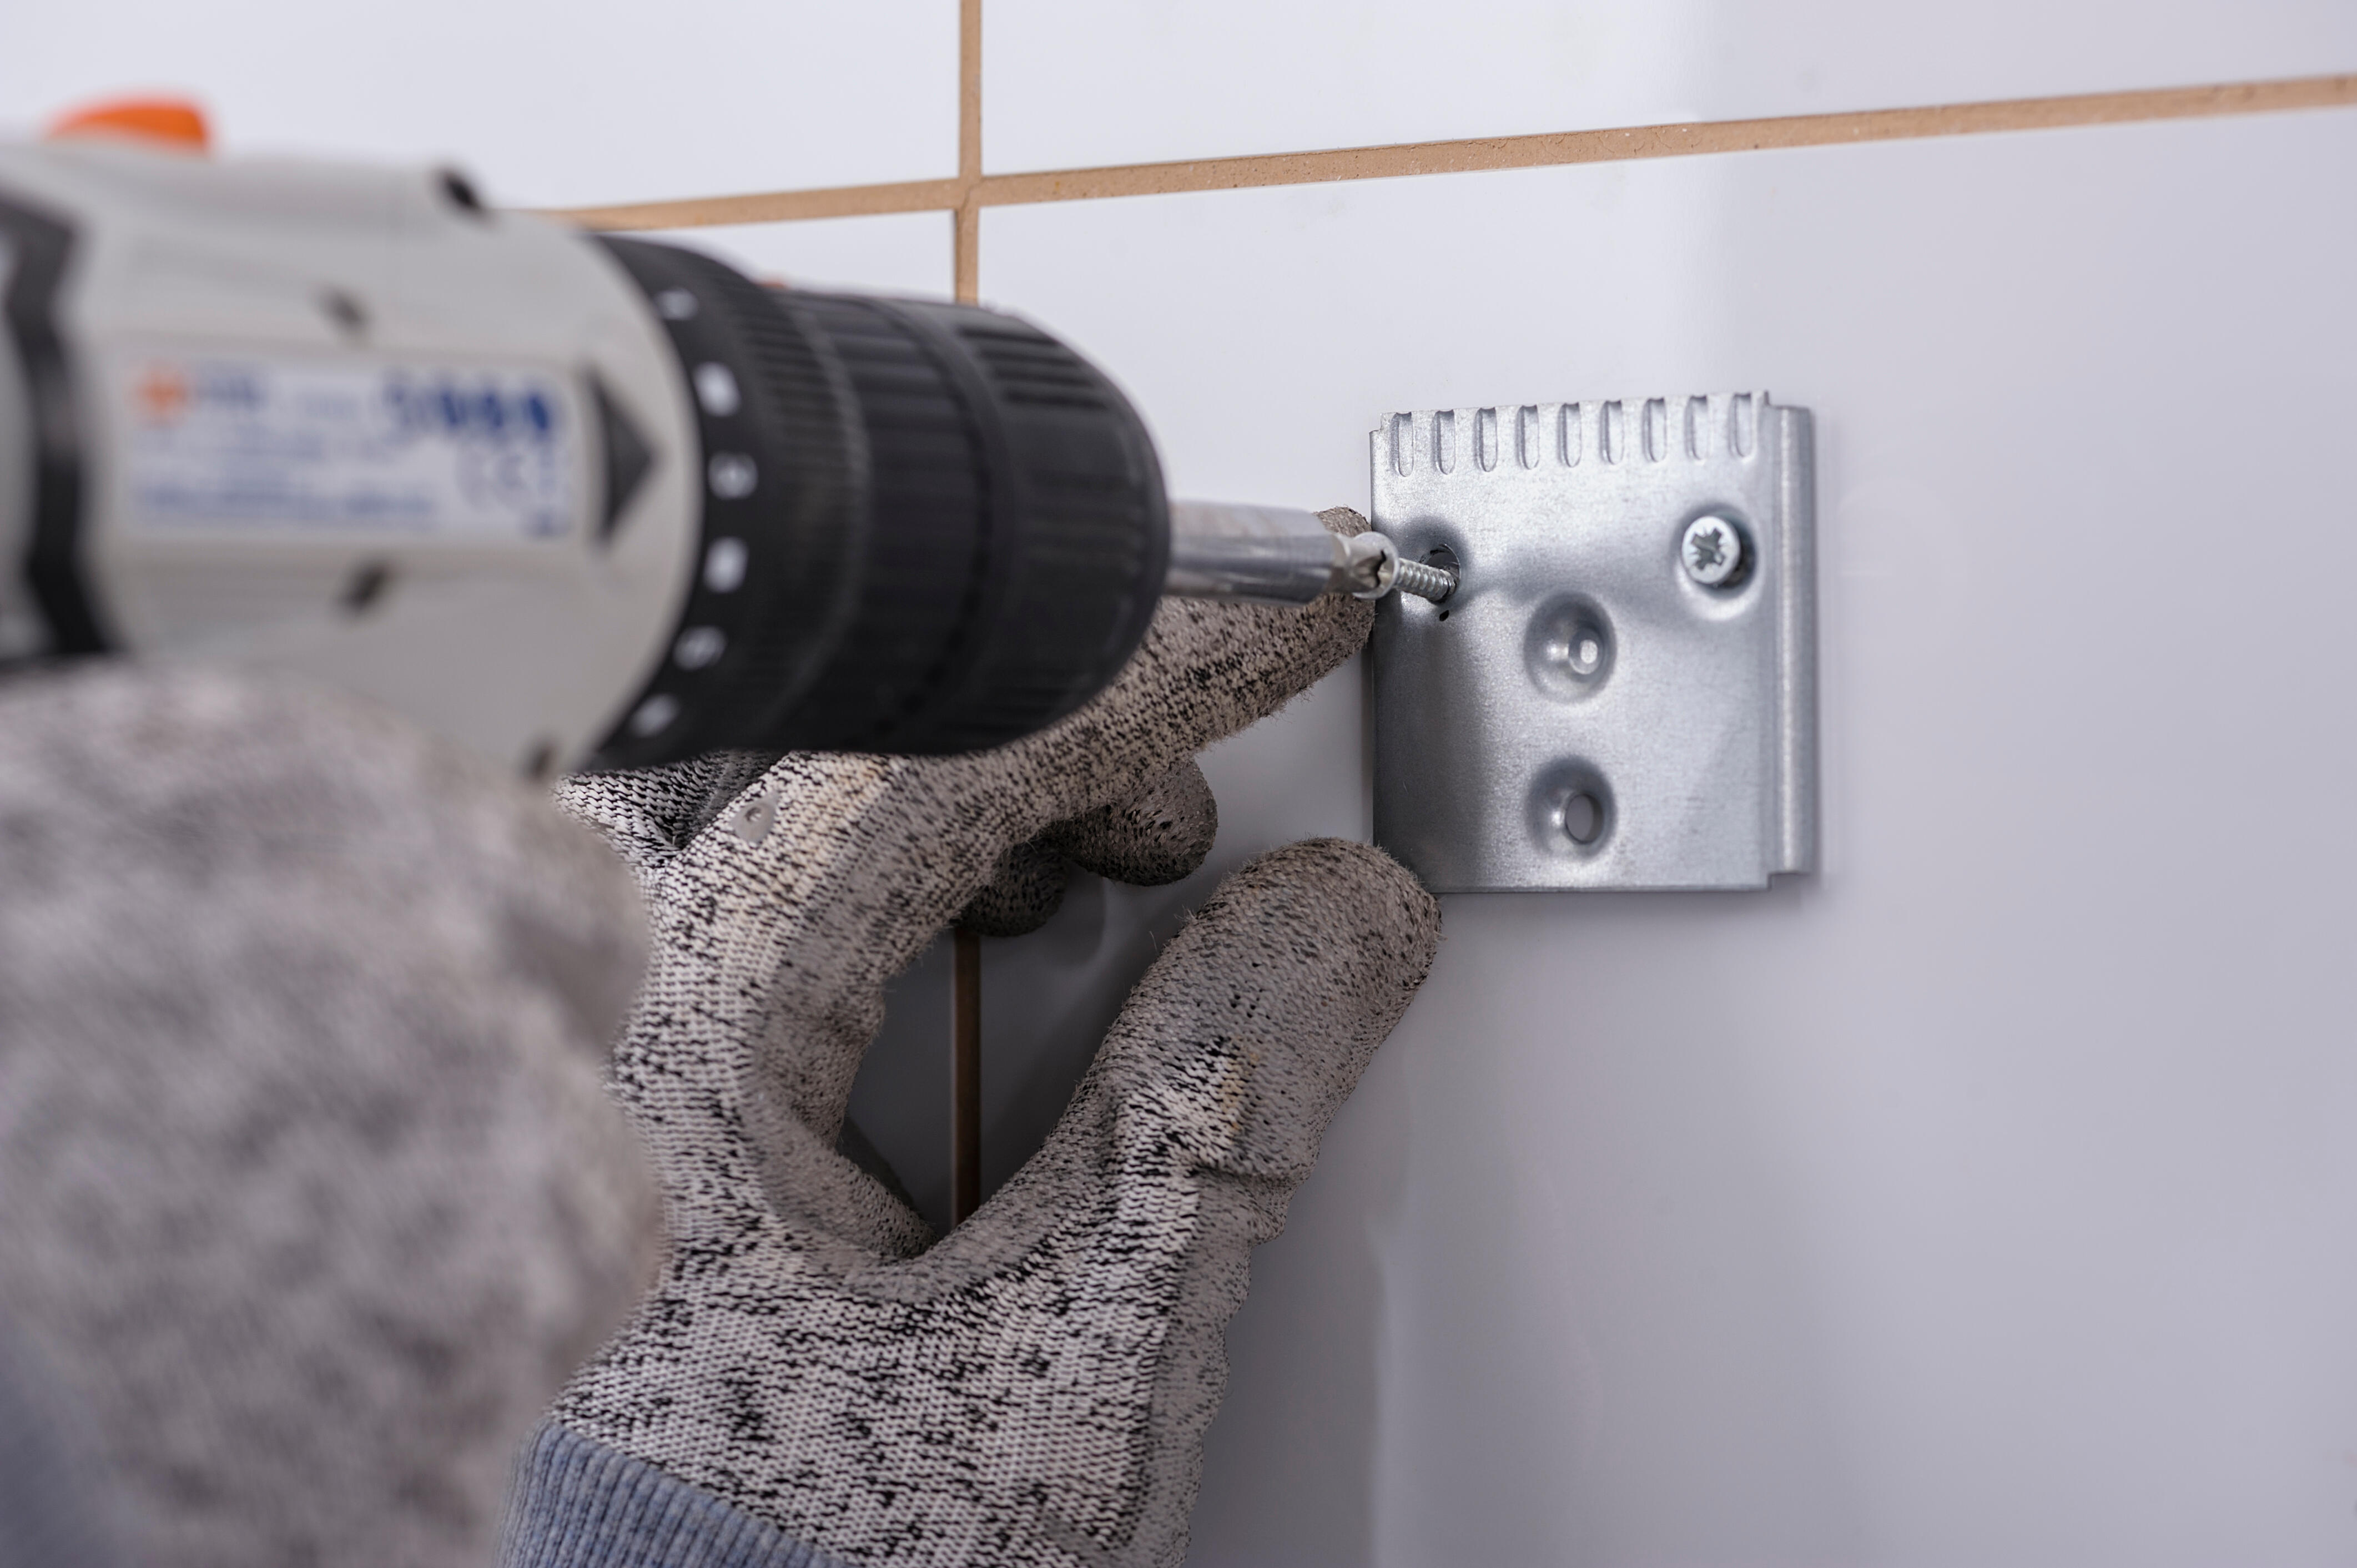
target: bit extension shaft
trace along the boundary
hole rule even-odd
[[[1349,593],[1363,599],[1377,599],[1395,590],[1439,603],[1455,592],[1458,575],[1446,567],[1402,559],[1390,538],[1372,531],[1347,537],[1329,532],[1315,513],[1289,509],[1175,500],[1170,503],[1171,545],[1166,595],[1306,604],[1330,593]]]

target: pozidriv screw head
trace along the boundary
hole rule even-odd
[[[1730,520],[1706,513],[1688,524],[1681,542],[1680,558],[1690,578],[1705,587],[1719,587],[1738,579],[1745,567],[1746,544],[1742,532]]]

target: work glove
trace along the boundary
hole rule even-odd
[[[1134,660],[1099,698],[1034,737],[964,757],[718,757],[672,768],[576,778],[559,787],[564,806],[603,829],[640,875],[655,925],[649,979],[613,1057],[613,1086],[648,1141],[665,1197],[670,1256],[636,1319],[575,1379],[525,1455],[506,1557],[517,1568],[1174,1564],[1182,1557],[1204,1435],[1226,1379],[1222,1331],[1244,1294],[1249,1248],[1275,1235],[1330,1119],[1425,976],[1438,935],[1436,902],[1383,854],[1360,843],[1318,840],[1272,852],[1237,871],[1170,942],[1139,984],[1044,1148],[966,1222],[938,1241],[911,1209],[836,1150],[855,1073],[883,1016],[885,986],[963,908],[1018,928],[1051,901],[1041,863],[1064,854],[1116,875],[1180,875],[1201,860],[1214,818],[1191,753],[1273,710],[1362,645],[1370,607],[1337,598],[1299,608],[1166,601]]]
[[[25,1568],[431,1568],[491,1560],[516,1448],[572,1369],[621,1323],[657,1262],[657,1200],[640,1143],[604,1090],[605,1056],[638,980],[647,935],[639,893],[605,847],[511,774],[361,704],[281,682],[94,664],[0,682],[0,1565]]]

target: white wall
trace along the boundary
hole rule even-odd
[[[1320,504],[1365,495],[1366,429],[1384,409],[1764,385],[1817,412],[1824,634],[1825,870],[1763,895],[1452,897],[1435,977],[1340,1120],[1231,1338],[1236,1382],[1211,1444],[1197,1563],[2327,1563],[2357,1555],[2357,1069],[2348,1001],[2357,830],[2341,801],[2357,758],[2345,690],[2357,517],[2340,469],[2357,402],[2357,316],[2345,285],[2357,218],[2357,113],[2342,112],[991,211],[984,221],[985,295],[1036,312],[1117,370],[1151,414],[1181,491]],[[1300,832],[1359,830],[1364,801],[1353,671],[1220,757],[1223,864]],[[985,983],[992,1040],[1035,1028],[1064,1052],[1082,948],[1070,931],[995,950]]]
[[[580,205],[757,189],[940,177],[956,170],[956,0],[889,0],[870,6],[747,4],[742,0],[13,0],[0,21],[0,134],[21,134],[78,102],[145,89],[192,91],[208,103],[225,150],[460,164],[490,198],[518,206]]]
[[[2171,86],[2344,70],[2357,59],[2357,14],[2326,0],[1982,0],[1967,5],[1910,0],[1494,0],[1457,7],[1398,0],[1199,0],[1169,7],[1083,0],[985,0],[985,166],[993,173],[1427,140],[1821,113]]]
[[[986,210],[982,293],[1071,337],[1131,389],[1182,492],[1308,505],[1365,501],[1367,428],[1386,409],[1761,386],[1817,413],[1824,628],[1825,869],[1761,895],[1453,897],[1435,976],[1333,1132],[1230,1337],[1235,1380],[1211,1442],[1192,1562],[1214,1564],[2340,1564],[2357,1555],[2357,1061],[2348,1004],[2357,882],[2348,668],[2357,511],[2343,477],[2357,407],[2357,110]],[[986,0],[985,162],[994,170],[2199,82],[2357,69],[2357,7],[2341,3],[1643,4],[1121,5]],[[92,0],[14,17],[0,59],[0,123],[23,126],[93,90],[184,83],[211,95],[228,145],[463,159],[511,200],[585,202],[935,177],[954,170],[954,7],[696,5],[657,12],[500,0],[366,13],[274,0]],[[1206,759],[1223,809],[1214,865],[1178,888],[1143,892],[1082,879],[1051,927],[985,955],[986,1177],[1000,1180],[1039,1137],[1153,946],[1227,867],[1277,842],[1369,826],[1360,671],[1352,668]],[[943,955],[904,978],[855,1108],[931,1207],[944,1196]],[[947,220],[920,215],[703,233],[759,270],[902,290],[948,287]]]
[[[1825,686],[1825,871],[1761,896],[1452,897],[1435,977],[1339,1122],[1230,1339],[1235,1382],[1211,1444],[1194,1563],[2329,1563],[2357,1554],[2357,1056],[2347,993],[2357,912],[2346,583],[2357,570],[2357,511],[2340,473],[2357,403],[2357,319],[2346,272],[2357,234],[2357,113],[2330,113],[985,211],[982,292],[1054,325],[1115,371],[1149,414],[1179,491],[1321,505],[1366,496],[1366,430],[1383,410],[1763,385],[1818,413]],[[1208,17],[1001,3],[989,60],[992,168],[1146,158],[2346,70],[2357,53],[2350,8],[1843,7],[1587,7],[1644,61],[1596,84],[1597,112],[1506,38],[1545,30],[1542,7]],[[1303,832],[1365,832],[1357,671],[1217,756],[1223,865]],[[1060,1064],[1114,1005],[1100,971],[1169,906],[1124,894],[990,953],[985,1016],[996,1074],[1028,1036]]]

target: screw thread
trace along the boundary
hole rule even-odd
[[[1398,591],[1418,596],[1436,603],[1443,602],[1452,595],[1458,585],[1458,574],[1444,568],[1403,558],[1397,564],[1394,585]]]

